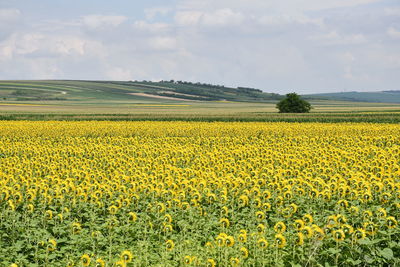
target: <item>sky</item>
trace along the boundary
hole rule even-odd
[[[268,92],[281,93],[296,92],[304,94],[309,93],[392,90],[400,90],[400,0],[161,0],[0,0],[0,80],[41,79],[122,80],[178,80],[258,88]]]

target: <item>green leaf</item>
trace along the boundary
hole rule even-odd
[[[326,251],[330,253],[328,254],[336,254],[342,251],[340,249],[330,248]]]
[[[393,252],[390,248],[386,248],[380,251],[381,257],[382,255],[385,259],[389,260],[393,259]]]
[[[359,260],[355,260],[351,258],[350,258],[346,260],[346,262],[352,264],[350,265],[356,266],[360,265],[362,261],[358,259]]]
[[[372,264],[374,261],[374,259],[368,255],[365,255],[364,257],[365,261],[369,264]]]

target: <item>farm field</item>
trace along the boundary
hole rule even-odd
[[[3,265],[34,266],[384,266],[400,265],[400,168],[400,126],[396,124],[373,123],[301,123],[142,121],[1,121],[0,128],[0,252]]]
[[[280,95],[262,92],[256,89],[246,88],[232,88],[212,85],[162,82],[71,81],[53,81],[0,81],[0,120],[66,120],[71,121],[80,120],[133,121],[158,120],[163,121],[223,121],[298,122],[369,122],[400,123],[400,108],[398,103],[377,103],[323,100],[310,100],[313,107],[310,114],[278,114],[276,104]]]

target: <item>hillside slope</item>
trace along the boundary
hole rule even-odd
[[[343,101],[364,102],[387,103],[400,103],[400,91],[382,91],[378,92],[350,92],[328,93],[321,94],[303,95],[304,99],[321,99],[328,100]]]
[[[133,82],[113,81],[81,81],[59,80],[47,80],[43,81],[0,81],[0,101],[70,101],[89,101],[124,100],[163,101],[225,101],[248,102],[262,102],[280,99],[281,95],[270,93],[265,93],[257,89],[238,87],[240,88],[233,88],[208,84],[167,81],[157,82],[137,81]]]

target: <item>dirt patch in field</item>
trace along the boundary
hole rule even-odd
[[[184,101],[197,102],[197,100],[193,100],[181,98],[175,97],[165,96],[155,95],[144,93],[127,93],[130,95],[140,96],[152,98],[163,99],[171,100]]]

